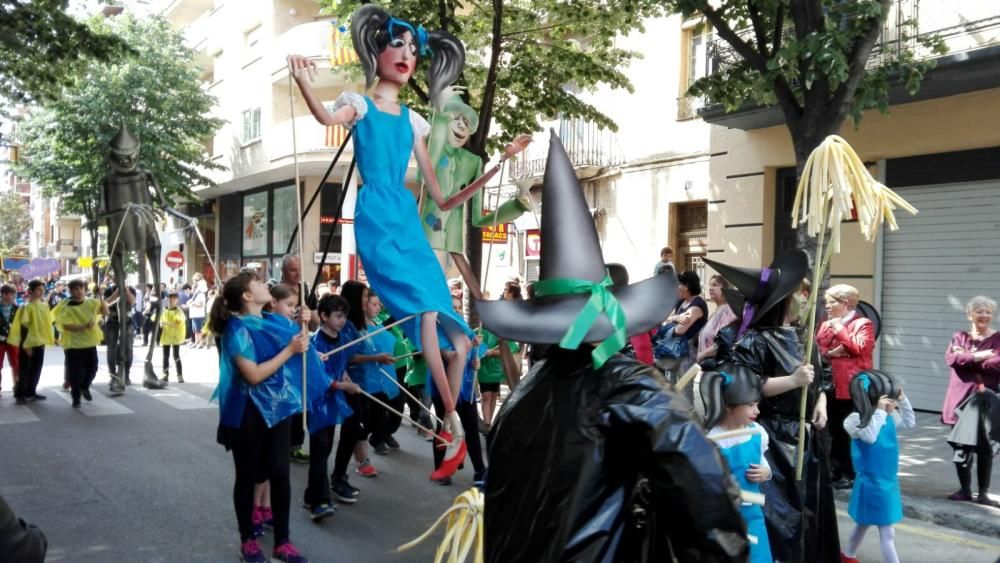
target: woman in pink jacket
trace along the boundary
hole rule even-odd
[[[872,357],[875,344],[875,335],[873,322],[857,312],[859,293],[855,287],[844,284],[831,286],[825,293],[825,308],[829,319],[820,325],[816,337],[821,353],[830,363],[833,375],[834,397],[829,407],[829,426],[832,437],[831,459],[834,489],[849,489],[853,486],[854,472],[851,457],[851,440],[843,427],[843,422],[853,410],[849,389],[850,382],[858,372],[874,367]]]
[[[988,497],[994,450],[985,427],[984,399],[991,398],[995,401],[995,393],[1000,390],[1000,334],[991,327],[997,305],[994,300],[983,296],[976,296],[967,304],[966,309],[971,325],[969,331],[956,331],[946,353],[946,360],[950,368],[949,384],[942,410],[942,422],[954,426],[948,440],[954,449],[954,458],[961,489],[947,498],[957,501],[971,501],[971,469],[978,455],[977,474],[979,488],[978,503],[1000,509],[1000,503]]]

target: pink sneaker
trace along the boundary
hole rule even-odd
[[[258,543],[254,538],[241,543],[240,551],[241,561],[245,563],[265,563],[266,559],[263,555]]]
[[[366,460],[356,468],[356,472],[361,476],[370,478],[378,476],[378,471],[374,467],[368,460]]]
[[[261,507],[254,507],[252,515],[252,523],[253,533],[255,537],[260,537],[264,535],[264,519]]]
[[[307,559],[299,554],[299,553],[290,541],[288,541],[274,549],[272,553],[272,559],[289,563],[308,563]]]

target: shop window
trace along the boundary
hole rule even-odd
[[[286,253],[291,242],[293,250],[298,246],[296,241],[290,241],[291,234],[297,225],[296,212],[297,207],[296,196],[293,184],[273,189],[273,201],[272,252],[277,255]]]
[[[243,257],[266,255],[268,251],[268,239],[267,234],[269,230],[268,195],[266,191],[245,195],[243,199],[242,246],[242,253]]]

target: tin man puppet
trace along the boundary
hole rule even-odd
[[[144,255],[152,272],[154,288],[160,288],[160,246],[153,206],[158,204],[167,213],[196,228],[196,220],[172,208],[167,202],[153,175],[138,166],[140,141],[123,125],[110,142],[110,170],[103,182],[99,218],[107,220],[109,239],[109,256],[117,285],[122,288],[125,280],[124,261],[126,252],[140,252]],[[119,323],[117,352],[113,360],[118,368],[110,383],[109,390],[115,395],[124,393],[126,380],[129,376],[132,340],[128,321]],[[167,383],[157,378],[152,366],[152,358],[156,345],[150,345],[146,354],[143,386],[150,389],[164,389]],[[128,300],[121,294],[117,303],[118,319],[128,319]],[[155,323],[152,343],[158,342],[159,323]]]

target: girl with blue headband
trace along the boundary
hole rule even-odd
[[[892,526],[903,517],[898,475],[899,448],[895,426],[910,428],[916,425],[915,414],[901,387],[891,376],[876,370],[866,370],[856,375],[850,384],[850,396],[856,410],[845,419],[843,426],[852,440],[851,449],[856,475],[847,512],[856,523],[841,559],[846,563],[858,563],[856,555],[865,534],[870,526],[878,526],[882,553],[886,563],[899,563],[894,543],[894,530]],[[898,410],[900,421],[896,422],[893,414]]]
[[[442,464],[449,476],[457,469],[465,455],[464,431],[454,408],[474,335],[462,316],[452,311],[450,294],[440,266],[424,234],[415,199],[404,183],[411,154],[415,156],[431,197],[443,211],[467,201],[479,182],[446,200],[442,194],[424,140],[431,128],[426,120],[398,102],[401,89],[412,77],[420,57],[430,57],[428,80],[430,99],[435,99],[458,79],[464,64],[464,47],[454,36],[442,30],[426,31],[420,26],[392,17],[382,9],[369,3],[355,11],[351,23],[352,40],[366,77],[366,89],[375,84],[371,97],[346,92],[336,100],[332,113],[326,110],[309,83],[315,64],[299,54],[287,57],[290,69],[313,116],[324,126],[342,124],[353,129],[354,150],[363,184],[359,189],[354,220],[357,247],[371,286],[395,319],[416,315],[413,320],[402,325],[407,337],[423,350],[436,352],[423,354],[446,407],[445,427],[454,437]],[[507,146],[500,163],[524,149],[531,140],[529,136]]]
[[[716,442],[722,455],[726,458],[731,473],[743,490],[757,493],[761,491],[760,484],[771,479],[772,473],[765,455],[768,448],[768,435],[755,420],[759,414],[758,403],[762,394],[762,386],[760,378],[748,368],[740,366],[727,366],[725,371],[704,373],[701,378],[700,391],[705,408],[705,427],[710,429],[708,433],[709,438],[717,436]],[[750,563],[769,563],[773,561],[762,507],[744,501],[741,506],[741,514],[747,525],[747,532],[750,542]],[[731,437],[720,436],[739,430],[748,431]]]

